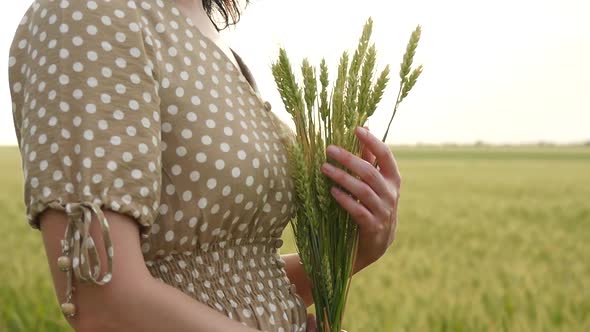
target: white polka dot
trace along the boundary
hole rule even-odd
[[[166,232],[165,237],[166,241],[170,242],[171,241],[174,239],[174,235],[175,235],[173,231],[171,230],[170,230]]]
[[[172,168],[172,174],[176,175],[177,176],[181,174],[182,170],[181,166],[179,165],[174,165]]]
[[[83,135],[86,140],[93,140],[94,136],[93,131],[91,130],[85,130]]]
[[[181,146],[179,147],[177,147],[176,152],[178,156],[182,157],[186,155],[187,153],[187,149],[185,147]]]
[[[223,188],[222,192],[223,196],[228,196],[231,192],[231,187],[228,185],[227,185]]]
[[[204,145],[210,145],[212,142],[212,140],[210,136],[206,135],[204,136],[202,136],[201,141]]]
[[[230,150],[230,146],[229,144],[224,142],[220,144],[220,150],[224,152],[228,152]]]
[[[177,210],[174,216],[174,220],[177,221],[181,221],[183,218],[184,214],[182,210],[178,210],[178,212]]]
[[[82,165],[87,168],[93,167],[92,166],[92,159],[88,158],[84,158],[82,161]]]
[[[102,180],[102,175],[98,174],[95,174],[92,179],[93,183],[97,184],[101,182]]]
[[[132,170],[131,174],[134,179],[140,179],[142,176],[142,171],[137,169],[133,169],[135,170]]]
[[[173,195],[176,191],[176,187],[172,184],[168,184],[165,189],[166,193],[169,195]]]
[[[244,160],[246,157],[246,152],[243,150],[239,150],[237,153],[237,155],[240,160]]]
[[[102,119],[98,121],[98,125],[99,129],[104,130],[108,129],[108,122],[105,120]]]
[[[110,140],[111,144],[116,146],[120,145],[122,141],[120,137],[118,136],[112,136]]]
[[[244,198],[244,195],[240,193],[240,194],[237,195],[234,200],[235,203],[238,204],[242,203]]]
[[[141,52],[138,48],[134,47],[132,48],[131,48],[130,52],[131,56],[136,57],[134,58],[139,58],[141,56]]]
[[[252,185],[254,182],[254,178],[252,176],[248,176],[246,179],[246,185],[248,186],[252,186]]]
[[[96,149],[95,147],[95,155],[98,157],[104,157],[105,153],[105,149],[101,147],[97,147]]]
[[[201,101],[199,97],[197,96],[192,96],[191,99],[191,103],[196,106],[200,105],[201,103]]]
[[[131,153],[127,152],[123,152],[123,161],[127,162],[131,162],[129,161],[133,160],[133,155]]]
[[[122,179],[118,178],[114,180],[114,186],[117,188],[122,188],[124,185],[124,181]]]
[[[200,176],[200,173],[197,171],[193,171],[190,173],[190,177],[191,181],[195,182],[199,180]]]
[[[183,138],[188,139],[192,138],[192,131],[188,129],[183,129],[181,133],[181,134]]]
[[[118,110],[117,110],[113,112],[113,117],[118,120],[122,120],[124,117],[124,113],[122,111]]]
[[[115,35],[116,40],[121,43],[125,42],[126,38],[126,35],[122,32],[117,32]]]
[[[246,318],[250,318],[252,315],[252,311],[246,308],[245,310],[244,308],[242,312],[243,314]]]
[[[206,154],[202,152],[201,152],[196,155],[196,160],[201,163],[202,163],[206,162],[207,158]]]
[[[254,158],[252,161],[252,166],[255,168],[259,168],[260,166],[260,162],[258,158]]]
[[[215,214],[218,213],[219,209],[220,209],[220,205],[219,204],[215,204],[211,209],[211,214]]]
[[[146,144],[142,143],[141,142],[138,146],[138,149],[140,153],[145,154],[148,152],[148,146]]]
[[[240,168],[236,167],[235,166],[232,170],[232,176],[236,178],[240,176]]]
[[[193,122],[197,121],[197,115],[193,112],[188,112],[186,118],[187,116],[187,120]]]
[[[207,199],[204,197],[203,197],[199,199],[198,204],[199,208],[203,208],[202,209],[206,207],[207,205]]]

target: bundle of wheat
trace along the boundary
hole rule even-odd
[[[350,216],[330,194],[330,188],[335,184],[320,172],[320,166],[326,162],[342,169],[336,162],[326,157],[325,147],[330,144],[337,145],[360,157],[361,153],[358,140],[354,133],[355,127],[364,125],[368,118],[372,116],[382,98],[389,79],[389,66],[385,67],[375,80],[375,72],[377,52],[374,44],[369,45],[374,22],[369,17],[352,59],[344,52],[339,63],[337,78],[328,96],[329,80],[325,58],[320,62],[318,79],[316,69],[305,59],[302,66],[303,87],[298,83],[285,50],[281,48],[278,59],[272,66],[273,75],[285,107],[292,117],[296,126],[295,141],[287,146],[292,176],[295,184],[297,212],[292,224],[297,248],[305,270],[314,285],[312,291],[316,310],[318,330],[323,332],[334,331],[340,332],[349,287],[357,251],[358,235],[357,225],[352,221]],[[399,105],[413,87],[422,71],[422,66],[410,70],[421,33],[421,27],[417,26],[411,35],[400,69],[400,86],[393,113],[382,141],[385,142],[391,123]]]

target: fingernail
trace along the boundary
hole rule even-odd
[[[365,136],[367,136],[368,132],[368,130],[366,128],[362,127],[357,127],[358,131],[359,134]]]
[[[339,154],[339,150],[336,146],[332,145],[329,145],[327,148],[327,152],[332,155],[337,155]]]
[[[328,163],[324,163],[321,168],[323,172],[328,173],[332,173],[334,170],[334,166]]]

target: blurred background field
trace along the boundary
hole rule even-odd
[[[549,146],[501,147],[478,146],[468,147],[392,147],[404,179],[399,209],[399,226],[395,243],[383,258],[354,277],[346,313],[345,328],[349,331],[590,331],[590,146],[558,147]],[[69,331],[58,309],[39,232],[31,229],[26,223],[23,211],[20,160],[17,147],[0,147],[0,307],[0,331]],[[282,253],[295,251],[291,233],[287,229]]]

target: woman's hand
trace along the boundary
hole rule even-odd
[[[352,175],[343,170],[326,163],[321,166],[322,172],[349,192],[352,196],[334,186],[331,189],[332,194],[342,207],[348,211],[353,219],[359,226],[359,238],[356,262],[354,268],[355,274],[381,257],[392,243],[394,239],[397,220],[397,208],[400,195],[401,177],[393,154],[387,145],[369,132],[367,128],[357,127],[356,132],[362,151],[362,159],[339,147],[333,145],[327,146],[327,155],[351,171]],[[376,158],[378,168],[372,167]],[[353,175],[358,175],[358,179]]]

